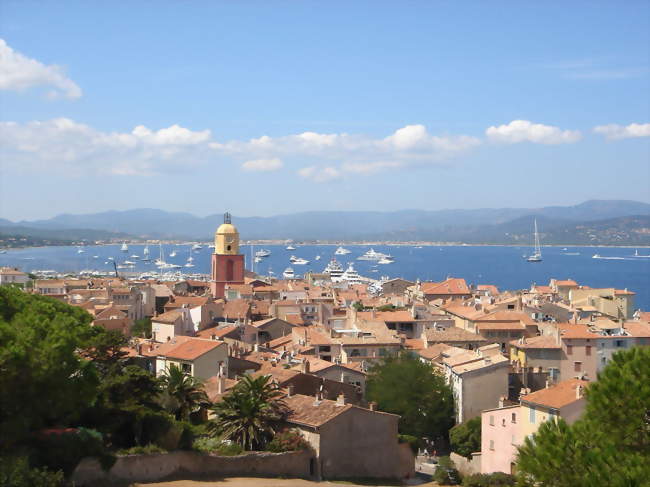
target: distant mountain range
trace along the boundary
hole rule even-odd
[[[232,217],[243,239],[279,239],[335,241],[381,240],[386,241],[429,241],[508,244],[520,244],[532,242],[533,218],[537,219],[543,243],[568,244],[650,245],[650,204],[623,200],[591,200],[575,206],[562,207],[556,206],[530,209],[518,208],[459,210],[403,210],[394,212],[336,211],[305,212],[267,217]],[[0,218],[0,233],[24,234],[47,238],[86,238],[90,240],[133,237],[142,238],[163,238],[210,239],[223,220],[221,213],[199,218],[190,214],[151,209],[135,209],[126,211],[113,211],[84,215],[63,214],[47,220],[11,222]]]

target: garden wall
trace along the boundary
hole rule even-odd
[[[453,452],[450,455],[450,459],[454,462],[456,469],[464,476],[481,473],[481,453],[472,453],[472,459],[470,460]]]
[[[151,482],[180,476],[185,479],[227,476],[276,476],[310,478],[310,460],[313,456],[312,452],[304,451],[277,453],[264,452],[244,454],[237,456],[221,456],[188,451],[176,451],[170,453],[120,456],[109,472],[103,471],[98,461],[93,458],[84,458],[73,472],[71,479],[77,486],[90,486],[100,482]]]

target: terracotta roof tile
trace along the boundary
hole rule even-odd
[[[557,409],[561,408],[578,400],[576,388],[579,386],[585,387],[589,386],[589,382],[578,379],[570,379],[561,382],[553,386],[522,396],[521,399],[522,403],[531,403]]]

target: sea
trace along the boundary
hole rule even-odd
[[[650,248],[598,247],[542,247],[543,262],[529,263],[523,257],[533,251],[529,247],[460,245],[454,246],[372,245],[376,251],[389,254],[395,259],[395,263],[380,265],[373,261],[356,260],[372,247],[368,245],[345,245],[351,254],[334,256],[336,245],[297,245],[295,250],[286,250],[284,245],[253,246],[243,245],[240,250],[246,257],[246,268],[251,269],[252,253],[264,248],[272,253],[254,265],[253,270],[261,275],[274,275],[280,277],[287,267],[292,267],[297,276],[309,271],[322,272],[331,258],[335,257],[345,267],[352,263],[360,275],[374,279],[402,277],[409,280],[440,281],[450,277],[464,278],[468,284],[494,284],[501,290],[528,289],[534,283],[546,286],[551,278],[572,279],[583,285],[596,288],[611,287],[635,291],[635,308],[650,310]],[[130,244],[127,252],[122,252],[119,245],[110,245],[75,247],[70,246],[11,249],[0,255],[0,266],[13,266],[27,272],[38,270],[77,273],[83,270],[113,271],[113,260],[121,264],[125,260],[136,262],[135,267],[124,271],[133,274],[157,271],[155,264],[142,262],[144,244]],[[164,244],[163,250],[167,262],[184,266],[190,254],[190,244]],[[201,250],[192,251],[195,267],[181,268],[181,272],[208,274],[212,249],[205,245]],[[289,262],[291,254],[310,261],[305,265],[294,265]],[[159,257],[159,246],[149,244],[152,259]],[[174,250],[177,256],[169,257]]]

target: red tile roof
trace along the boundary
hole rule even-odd
[[[570,379],[561,382],[553,386],[522,396],[521,399],[522,403],[531,403],[557,409],[559,409],[578,400],[576,388],[579,386],[586,387],[590,384],[588,381],[577,379]]]

